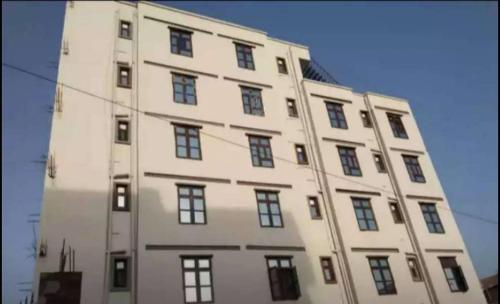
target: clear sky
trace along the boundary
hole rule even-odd
[[[371,91],[409,99],[421,131],[452,208],[493,220],[498,221],[498,21],[498,4],[494,2],[353,2],[272,2],[266,3],[236,2],[211,3],[201,2],[166,2],[171,6],[264,30],[271,36],[308,45],[314,58],[343,84],[360,92]],[[43,165],[34,162],[47,153],[51,118],[47,110],[53,103],[54,85],[2,67],[2,303],[18,303],[21,294],[19,282],[32,280],[33,262],[27,249],[32,239],[32,226],[27,222],[30,214],[40,212],[45,170]],[[21,66],[55,79],[57,70],[51,67],[52,62],[58,62],[65,2],[8,2],[2,1],[2,61]],[[456,214],[456,219],[479,275],[484,276],[496,272],[498,267],[498,226]]]

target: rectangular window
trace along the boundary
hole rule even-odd
[[[262,167],[274,167],[273,160],[272,152],[270,142],[270,138],[268,137],[257,136],[253,135],[249,135],[249,141],[251,153],[252,162],[253,166]]]
[[[395,294],[397,293],[395,284],[388,261],[388,257],[370,257],[368,258],[374,280],[377,290],[379,295]]]
[[[254,62],[253,57],[252,51],[252,47],[243,44],[235,43],[237,57],[238,65],[241,68],[249,69],[251,70],[255,70]]]
[[[370,119],[369,112],[367,111],[360,111],[360,115],[363,123],[363,126],[367,128],[371,128],[372,126],[371,117]]]
[[[416,156],[406,155],[402,155],[405,164],[410,177],[411,181],[421,183],[425,183],[426,181],[421,168],[418,161],[418,157]]]
[[[385,164],[383,158],[381,154],[373,154],[374,159],[377,170],[380,173],[385,173],[387,172]]]
[[[338,146],[338,149],[342,167],[345,175],[354,176],[362,176],[362,174],[357,157],[355,152],[355,148]]]
[[[336,103],[326,102],[326,106],[331,125],[333,128],[348,129],[347,124],[343,109],[343,105],[338,103]]]
[[[390,202],[389,205],[390,209],[394,222],[395,223],[399,224],[404,222],[402,214],[398,202]]]
[[[320,257],[320,261],[323,274],[324,278],[326,284],[333,284],[337,283],[333,267],[332,259],[329,257]]]
[[[111,285],[110,287],[111,291],[125,291],[129,289],[129,258],[120,256],[111,256]]]
[[[174,125],[176,144],[176,156],[179,158],[185,158],[192,159],[201,160],[201,147],[199,133],[199,127],[194,127],[182,125]]]
[[[192,33],[188,31],[181,30],[172,28],[170,28],[171,53],[185,56],[192,57],[193,53],[192,52],[192,44],[191,37]]]
[[[320,219],[322,218],[320,209],[318,199],[317,197],[311,197],[313,196],[309,197],[308,198],[308,203],[311,216],[312,219]]]
[[[121,38],[128,39],[132,39],[132,26],[131,22],[122,20],[120,20],[119,29],[119,37]]]
[[[421,273],[419,264],[416,257],[407,257],[407,261],[408,265],[413,281],[423,281],[423,278]]]
[[[301,295],[296,268],[292,266],[291,257],[266,257],[272,298],[273,301],[282,300],[297,300]]]
[[[193,76],[172,73],[172,77],[174,97],[174,101],[177,103],[196,105],[197,101],[196,98],[195,77]]]
[[[131,123],[127,120],[117,120],[116,123],[116,142],[119,143],[130,144],[130,134],[129,123]]]
[[[391,113],[387,113],[387,116],[392,130],[395,137],[400,138],[408,139],[408,136],[405,129],[401,119],[401,115],[399,115]]]
[[[114,186],[114,188],[113,211],[129,211],[130,209],[129,203],[130,197],[129,190],[129,186],[128,184],[116,183]]]
[[[121,63],[119,63],[117,68],[118,72],[117,86],[119,87],[126,88],[131,88],[131,69],[128,65]]]
[[[457,263],[455,257],[440,257],[439,259],[445,274],[445,277],[452,292],[466,292],[468,289],[468,285],[465,278],[461,267]]]
[[[298,164],[308,164],[308,160],[305,148],[305,146],[300,144],[297,144],[296,143],[295,148],[297,159]]]
[[[241,89],[243,103],[244,109],[244,113],[253,115],[264,116],[264,111],[262,98],[260,89],[251,88],[242,86]]]
[[[278,194],[277,192],[265,191],[256,191],[259,218],[261,227],[283,227],[282,217],[279,203]]]
[[[277,57],[277,64],[279,73],[284,74],[288,74],[286,62],[284,58]]]
[[[352,198],[355,214],[358,224],[361,231],[374,231],[378,230],[378,228],[374,214],[371,205],[370,200],[365,198]]]
[[[206,216],[205,205],[204,188],[200,186],[178,185],[177,189],[178,191],[179,215],[179,222],[182,224],[206,224]]]
[[[182,256],[182,267],[184,291],[184,299],[185,303],[214,303],[212,276],[211,257],[207,256]]]
[[[435,204],[431,203],[420,203],[420,205],[423,215],[425,221],[427,226],[430,233],[444,233],[444,229],[437,211]]]
[[[287,108],[289,117],[298,117],[298,113],[295,100],[291,99],[287,99]]]

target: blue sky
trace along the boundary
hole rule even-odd
[[[306,2],[233,3],[179,2],[166,2],[171,6],[230,21],[266,31],[271,36],[308,45],[314,58],[343,84],[353,88],[359,92],[372,91],[409,99],[423,136],[452,208],[498,221],[498,29],[498,4],[494,2]],[[27,249],[32,239],[32,228],[28,222],[29,214],[40,212],[43,186],[44,166],[31,161],[40,159],[42,154],[47,154],[51,116],[46,110],[53,103],[54,85],[2,67],[2,303],[17,303],[22,293],[18,292],[18,282],[32,280],[33,262]],[[56,69],[49,67],[58,60],[65,2],[2,2],[2,61],[21,66],[56,79]],[[486,276],[498,270],[498,226],[456,214],[456,219],[479,275]]]

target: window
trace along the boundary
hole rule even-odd
[[[322,218],[320,209],[317,197],[311,197],[308,197],[308,203],[311,216],[312,219],[320,219]]]
[[[237,57],[238,65],[241,69],[242,68],[253,70],[255,69],[252,52],[252,47],[245,45],[237,43],[235,43]]]
[[[130,138],[129,133],[130,135],[129,125],[129,121],[127,120],[117,120],[116,125],[117,126],[116,133],[116,142],[118,143],[122,143],[129,144],[130,142]]]
[[[272,152],[270,142],[270,138],[266,137],[251,135],[249,138],[252,162],[253,166],[262,167],[274,167],[273,160]]]
[[[405,129],[401,119],[401,115],[399,115],[391,113],[387,113],[387,116],[392,130],[395,137],[400,138],[408,139],[408,136]]]
[[[416,257],[407,257],[407,261],[409,268],[413,281],[423,281],[423,280],[418,262]]]
[[[295,147],[295,148],[297,159],[298,164],[308,164],[307,154],[306,153],[305,146],[300,144],[296,144]]]
[[[291,99],[287,99],[287,108],[289,117],[298,117],[298,113],[296,105],[295,100]]]
[[[244,109],[244,113],[253,115],[264,116],[264,111],[261,93],[260,89],[251,88],[247,87],[241,87],[242,98],[243,102]]]
[[[427,226],[430,233],[444,233],[444,229],[437,211],[435,204],[431,203],[420,203],[420,206]]]
[[[326,106],[331,125],[334,128],[347,129],[347,124],[345,116],[343,110],[343,105],[341,104],[336,103],[326,102]]]
[[[118,66],[118,79],[117,86],[120,87],[127,88],[131,88],[131,68],[127,65],[123,63],[119,63]]]
[[[279,73],[284,74],[288,74],[286,63],[285,59],[283,58],[277,57],[277,64]]]
[[[410,177],[411,181],[421,183],[425,183],[426,181],[421,168],[418,161],[418,157],[409,155],[403,155],[403,159]]]
[[[355,148],[345,147],[343,147],[339,146],[338,149],[342,167],[345,175],[356,176],[361,176],[362,174],[357,158],[355,151]]]
[[[363,123],[363,126],[367,128],[371,128],[372,127],[372,123],[370,118],[369,113],[368,111],[360,111],[360,115]]]
[[[301,295],[296,268],[292,266],[291,257],[266,257],[272,298],[273,301],[280,300],[297,300]]]
[[[129,258],[127,257],[115,256],[111,256],[111,285],[110,287],[111,291],[125,291],[129,289]]]
[[[172,76],[174,96],[174,100],[176,103],[180,103],[194,105],[197,103],[196,96],[195,81],[195,77],[187,75],[175,74],[173,72]]]
[[[130,197],[129,192],[129,184],[124,184],[118,183],[114,185],[114,192],[113,207],[113,211],[128,211],[130,210],[129,201]]]
[[[457,263],[455,257],[440,257],[439,259],[445,274],[445,277],[452,292],[465,292],[469,289],[461,267]]]
[[[404,222],[403,218],[398,202],[390,202],[389,204],[390,210],[395,224],[396,223],[402,223]]]
[[[372,210],[371,204],[369,199],[361,198],[352,198],[355,213],[358,224],[361,231],[374,231],[378,230],[378,228],[374,214]]]
[[[258,207],[259,218],[261,227],[283,227],[282,219],[278,197],[278,192],[262,191],[256,191]]]
[[[132,27],[131,22],[122,20],[120,20],[119,29],[119,37],[121,38],[128,39],[132,39]]]
[[[326,284],[334,284],[337,282],[336,279],[333,267],[332,259],[329,257],[320,257],[320,261],[323,274],[324,278]]]
[[[192,57],[192,51],[191,32],[186,31],[172,28],[170,28],[171,53],[185,56]]]
[[[193,256],[182,256],[182,263],[183,281],[184,289],[184,299],[185,303],[213,303],[213,287],[212,278],[211,257],[207,256],[191,257]]]
[[[199,128],[181,125],[174,125],[175,132],[176,144],[176,156],[179,158],[185,158],[201,160],[201,150],[199,134]]]
[[[395,294],[397,293],[395,284],[392,275],[388,261],[388,257],[370,257],[368,258],[374,280],[379,295]]]
[[[381,154],[373,154],[374,159],[377,170],[380,173],[384,173],[388,172],[386,170],[385,164],[383,158]]]
[[[179,222],[182,224],[206,224],[205,198],[204,197],[204,188],[200,186],[179,185],[177,189],[178,191],[179,213]]]

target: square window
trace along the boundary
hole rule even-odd
[[[388,120],[392,130],[395,137],[399,138],[408,139],[408,136],[405,129],[401,119],[401,115],[391,113],[387,113]]]
[[[343,105],[339,103],[325,102],[327,110],[331,125],[333,128],[346,129],[348,128],[346,120],[343,109]]]
[[[442,234],[444,233],[444,229],[438,213],[437,214],[436,204],[432,203],[421,203],[423,202],[419,203],[427,226],[430,233],[435,233]]]
[[[173,73],[172,74],[173,90],[174,102],[179,103],[192,105],[196,105],[197,102],[196,97],[196,90],[195,85],[196,81],[196,77],[187,75],[184,75]]]
[[[417,156],[407,155],[402,155],[405,164],[410,177],[410,181],[420,183],[425,183],[426,181],[421,168],[418,161],[418,157]]]
[[[372,210],[371,204],[369,199],[363,198],[354,198],[353,196],[352,200],[357,221],[358,221],[358,225],[361,231],[374,231],[379,230]]]
[[[238,67],[246,69],[255,70],[255,68],[252,51],[252,47],[243,44],[237,43],[235,43],[236,52],[237,56]]]
[[[178,125],[174,125],[174,129],[176,144],[176,156],[179,158],[184,158],[197,160],[201,160],[201,151],[199,135],[199,127],[184,126]]]
[[[250,150],[251,154],[252,162],[253,166],[258,167],[274,167],[272,152],[270,142],[270,138],[261,136],[249,135]]]
[[[362,175],[358,160],[356,155],[355,148],[338,146],[338,150],[341,162],[343,169],[345,175],[354,176],[360,176]]]
[[[242,86],[241,89],[242,98],[244,111],[245,114],[248,114],[260,116],[264,116],[264,111],[262,97],[260,89],[245,87]]]
[[[188,31],[178,29],[170,28],[170,37],[171,49],[171,53],[185,56],[189,57],[193,57],[192,44],[191,39],[192,33]]]

